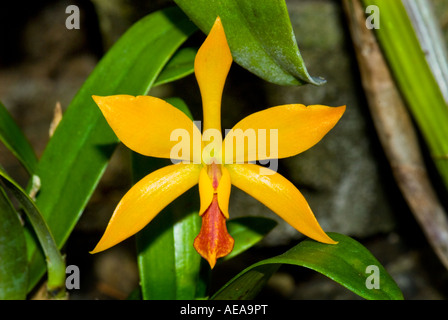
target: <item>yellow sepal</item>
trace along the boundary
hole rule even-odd
[[[230,164],[269,159],[278,159],[296,155],[310,148],[320,141],[336,124],[342,116],[346,108],[345,106],[337,107],[330,107],[319,105],[312,105],[307,107],[299,104],[292,104],[269,108],[252,114],[243,119],[235,125],[231,132],[225,138],[222,149],[225,154],[225,163]],[[243,135],[248,142],[252,140],[251,144],[246,142],[239,153],[237,148],[243,145],[237,143],[238,139],[243,142],[242,137]]]
[[[99,242],[91,253],[96,253],[107,249],[117,244],[135,234],[148,224],[159,212],[175,199],[198,183],[199,175],[201,166],[190,164],[178,164],[164,167],[151,173],[135,184],[125,195],[121,200],[115,210],[102,237]]]
[[[264,169],[263,173],[270,170],[254,164],[236,164],[234,165],[227,165],[231,179],[233,185],[242,190],[261,202],[286,221],[290,225],[303,234],[319,242],[330,244],[337,243],[329,237],[322,229],[317,221],[306,200],[297,188],[289,181],[278,173],[271,170],[270,175],[260,175],[260,169]]]

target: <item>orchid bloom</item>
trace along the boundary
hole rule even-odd
[[[172,201],[197,184],[199,185],[200,203],[199,214],[202,218],[202,227],[193,244],[197,252],[208,261],[212,269],[217,259],[231,253],[235,241],[226,230],[231,184],[260,201],[302,234],[323,243],[332,244],[336,243],[322,230],[304,197],[292,183],[275,171],[255,164],[253,162],[267,160],[268,156],[259,156],[256,148],[244,145],[242,161],[237,161],[237,155],[229,151],[229,135],[222,141],[205,136],[207,132],[221,132],[221,101],[224,84],[232,62],[232,57],[221,22],[218,16],[208,36],[196,55],[194,69],[201,93],[203,105],[203,132],[182,112],[168,103],[155,97],[119,95],[103,97],[93,96],[107,121],[118,137],[127,147],[143,155],[181,161],[178,163],[164,167],[149,174],[134,185],[124,196],[116,208],[102,237],[92,253],[106,250],[138,232]],[[320,141],[326,133],[332,129],[345,111],[345,107],[308,106],[291,104],[271,108],[252,114],[236,124],[233,130],[262,129],[266,130],[275,129],[277,134],[276,158],[290,157],[308,149]],[[172,135],[179,129],[188,134],[190,147],[182,152],[173,152],[180,145]],[[260,130],[255,132],[257,140],[261,134]]]

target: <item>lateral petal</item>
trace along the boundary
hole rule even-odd
[[[200,89],[203,105],[203,130],[214,129],[221,131],[221,102],[222,94],[226,78],[233,60],[231,54],[220,18],[218,16],[209,34],[197,53],[194,64],[195,75]]]
[[[323,243],[332,244],[336,243],[324,232],[317,221],[306,200],[297,188],[289,181],[281,175],[273,171],[268,175],[260,175],[260,169],[269,170],[260,166],[252,164],[235,164],[226,166],[230,175],[232,184],[250,195],[261,202],[286,221],[290,225],[303,234],[313,239]]]
[[[299,104],[290,104],[269,108],[252,114],[238,122],[226,137],[224,141],[223,149],[225,153],[225,164],[248,162],[251,161],[290,157],[300,153],[310,148],[320,141],[336,124],[342,116],[346,108],[345,106],[337,107],[329,107],[321,105],[312,105],[307,107]],[[245,141],[242,139],[246,139],[245,143],[237,141]],[[244,144],[244,149],[240,147]]]
[[[208,208],[212,202],[214,194],[214,190],[211,179],[210,178],[207,172],[207,170],[205,166],[201,169],[199,177],[199,186],[200,204],[200,208],[199,215],[203,216],[203,214]]]
[[[164,167],[151,173],[138,182],[126,193],[117,206],[109,222],[104,234],[94,249],[91,253],[96,253],[107,249],[117,244],[138,232],[144,227],[163,209],[176,198],[198,183],[199,175],[201,166],[190,164],[177,164]]]
[[[201,163],[200,150],[194,150],[198,152],[193,153],[193,137],[200,137],[200,131],[187,116],[181,111],[165,101],[155,97],[145,96],[116,95],[103,97],[93,96],[94,101],[97,103],[107,121],[121,142],[131,149],[143,155],[162,158],[169,158],[176,160],[194,161],[194,163]],[[174,147],[184,142],[185,146],[182,151],[171,154]]]
[[[228,219],[229,217],[229,212],[228,210],[229,206],[229,202],[231,190],[231,179],[228,171],[226,167],[222,166],[221,168],[222,174],[217,190],[217,194],[219,207],[224,216]]]

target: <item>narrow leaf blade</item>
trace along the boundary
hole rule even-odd
[[[333,233],[328,234],[339,243],[335,245],[327,245],[311,240],[305,240],[282,255],[261,261],[247,268],[231,280],[214,295],[211,299],[252,299],[262,288],[261,284],[265,283],[281,264],[287,264],[305,267],[318,272],[337,282],[361,297],[371,300],[399,300],[403,299],[402,293],[392,278],[376,258],[363,246],[358,242],[344,235]],[[369,287],[370,266],[376,267],[378,271],[379,289]]]
[[[200,228],[200,218],[197,212],[187,210],[185,205],[180,206],[178,200],[160,213],[144,230],[137,235],[138,261],[141,278],[142,293],[145,300],[165,300],[194,299],[199,295],[198,288],[201,258],[193,248],[193,241]]]
[[[34,151],[32,147],[27,139],[12,117],[9,113],[5,106],[0,102],[0,140],[14,155],[23,165],[30,175],[34,173],[36,169],[38,160]]]
[[[0,187],[0,276],[0,300],[23,300],[26,298],[27,290],[28,272],[27,263],[26,245],[24,231],[19,219],[18,215],[1,186]]]
[[[164,68],[155,82],[153,87],[164,84],[180,79],[193,73],[194,71],[194,61],[197,51],[196,49],[187,47],[188,48],[183,48],[176,52],[174,55]]]
[[[34,202],[22,188],[0,167],[0,180],[14,195],[15,199],[19,202],[25,213],[34,233],[37,237],[40,247],[45,254],[45,261],[46,261],[48,277],[47,282],[47,288],[49,296],[53,298],[65,298],[65,261],[58,248],[44,218]]]

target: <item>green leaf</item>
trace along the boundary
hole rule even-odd
[[[266,234],[270,232],[277,224],[277,222],[271,219],[260,217],[242,217],[238,218],[232,219],[227,222],[227,227],[229,234],[235,239],[234,247],[231,253],[224,258],[224,260],[232,258],[248,249],[263,239]]]
[[[413,117],[421,132],[428,146],[429,151],[446,186],[448,189],[448,111],[447,104],[428,63],[425,55],[430,55],[431,51],[423,51],[402,1],[366,0],[362,0],[365,6],[373,5],[377,7],[380,13],[381,25],[375,32],[399,88],[405,99]],[[427,41],[429,46],[432,39],[428,38]],[[439,46],[433,42],[432,46]]]
[[[123,35],[102,59],[82,87],[69,106],[42,156],[36,173],[40,178],[42,187],[37,197],[36,202],[49,226],[59,247],[63,245],[69,236],[99,181],[117,144],[118,140],[92,99],[92,95],[108,95],[121,94],[142,95],[147,93],[163,68],[177,49],[196,29],[186,16],[177,8],[169,8],[151,14],[136,23]],[[44,260],[33,239],[28,236],[28,246],[31,256],[30,290],[44,273]]]
[[[194,299],[202,294],[198,288],[200,278],[201,256],[194,250],[193,241],[199,232],[201,219],[197,211],[184,203],[179,205],[180,198],[175,202],[165,209],[143,230],[137,235],[138,257],[138,263],[141,277],[142,295],[145,300],[157,300]]]
[[[0,101],[0,140],[14,155],[23,165],[30,175],[34,173],[36,169],[38,160],[33,149],[27,139],[22,132],[13,119],[4,105]]]
[[[290,21],[286,3],[282,0],[256,0],[228,0],[224,1],[218,0],[174,0],[178,5],[204,33],[208,34],[217,16],[221,18],[232,54],[235,62],[263,79],[279,85],[299,85],[308,83],[317,85],[324,84],[324,80],[320,78],[310,77],[299,50]]]
[[[167,64],[158,77],[153,86],[154,87],[180,79],[193,73],[194,71],[194,61],[197,51],[195,48],[183,48],[176,52],[172,58]]]
[[[0,300],[24,300],[26,297],[28,276],[26,246],[24,231],[17,214],[13,206],[6,195],[0,184],[0,275]]]
[[[5,185],[14,195],[17,200],[21,205],[38,239],[40,245],[44,253],[48,272],[47,289],[48,293],[51,298],[66,298],[65,291],[65,261],[60,252],[57,246],[45,220],[33,201],[28,195],[12,178],[8,176],[4,170],[0,167],[0,179]]]
[[[430,0],[423,0],[418,1],[402,1],[414,28],[416,34],[422,49],[425,53],[425,57],[446,102],[448,103],[448,52],[447,44],[444,39],[440,23],[435,14],[433,5]]]
[[[328,234],[339,243],[335,245],[329,245],[310,240],[305,240],[283,254],[254,264],[243,271],[232,279],[215,294],[211,299],[253,299],[259,292],[272,274],[283,264],[302,266],[318,272],[337,282],[361,297],[371,300],[399,300],[403,299],[402,293],[392,278],[374,256],[363,246],[358,242],[344,235],[333,233]],[[377,269],[379,278],[379,289],[374,288],[370,289],[366,284],[370,284],[371,270],[372,266]]]

